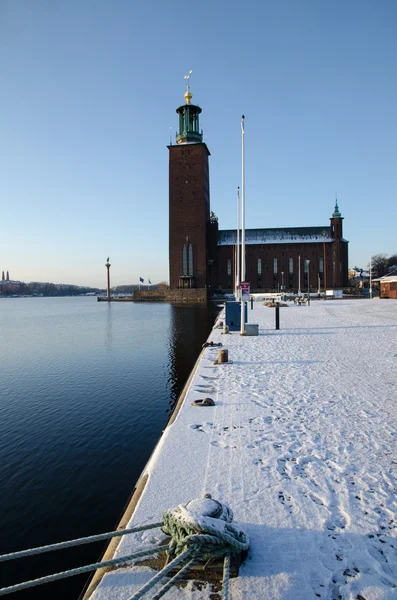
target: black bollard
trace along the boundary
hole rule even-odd
[[[279,310],[280,308],[278,304],[277,304],[275,308],[275,326],[276,330],[278,330],[280,329],[280,325]]]
[[[251,295],[251,311],[253,308],[253,298]]]

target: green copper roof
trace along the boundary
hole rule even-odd
[[[339,210],[337,200],[336,201],[334,211],[332,215],[333,218],[334,217],[340,218],[342,216]]]
[[[199,114],[203,111],[197,105],[187,104],[175,109],[179,116],[179,131],[176,135],[176,140],[178,144],[191,143],[193,142],[202,143],[203,133],[199,128]]]

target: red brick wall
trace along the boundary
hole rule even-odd
[[[301,270],[301,291],[307,290],[308,281],[304,272],[304,260],[309,258],[309,281],[311,290],[315,291],[318,287],[319,259],[324,257],[324,243],[314,244],[287,244],[246,245],[246,280],[251,282],[251,289],[278,289],[278,285],[282,286],[282,279],[285,289],[298,289],[299,277],[298,273],[299,253],[301,258],[300,264]],[[346,286],[348,282],[347,277],[348,268],[347,263],[347,242],[340,242],[336,254],[342,264],[342,271],[334,274],[333,263],[335,242],[325,244],[327,269],[326,278],[327,289]],[[230,246],[219,246],[217,271],[219,284],[223,289],[234,288],[234,248]],[[227,276],[227,259],[232,259],[232,278]],[[289,273],[289,257],[293,258],[293,274],[291,279]],[[259,277],[257,270],[257,262],[259,257],[262,262],[262,273]],[[274,276],[273,269],[273,258],[277,258],[278,273]],[[320,285],[323,292],[324,281],[321,276]],[[284,276],[280,275],[284,270]]]
[[[210,213],[208,151],[206,144],[199,143],[195,144],[185,144],[169,146],[169,243],[170,285],[171,289],[179,288],[179,279],[182,274],[182,249],[188,235],[193,248],[194,279],[193,284],[195,288],[205,288],[208,284],[207,243],[207,233]]]

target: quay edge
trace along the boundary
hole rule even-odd
[[[148,472],[148,468],[152,458],[167,428],[173,424],[181,408],[192,380],[197,370],[203,355],[205,348],[202,348],[198,356],[191,372],[179,396],[175,406],[157,442],[154,447],[150,456],[141,474],[138,479],[118,525],[116,529],[118,531],[126,529],[129,522],[132,518],[138,503],[145,489],[149,477]],[[119,567],[106,567],[97,570],[88,581],[85,587],[81,593],[78,600],[89,600],[97,587],[106,573]],[[112,538],[100,560],[102,562],[113,559],[122,538]],[[215,320],[215,326],[220,317],[219,313]],[[212,330],[207,337],[207,342],[211,336]]]

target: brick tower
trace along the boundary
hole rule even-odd
[[[192,97],[190,86],[190,74],[185,78],[189,81],[185,95],[185,104],[176,109],[179,119],[179,131],[176,136],[176,144],[168,146],[169,150],[169,251],[170,285],[171,289],[186,288],[206,288],[210,285],[211,267],[215,258],[208,255],[211,248],[210,238],[213,227],[210,210],[209,171],[208,158],[210,154],[206,144],[202,142],[203,134],[199,127],[199,116],[201,108],[191,103]]]
[[[330,220],[331,237],[333,238],[330,276],[330,286],[336,288],[348,285],[347,275],[348,271],[347,256],[347,244],[344,243],[342,225],[343,218],[339,210],[338,203],[336,199],[334,211]]]

